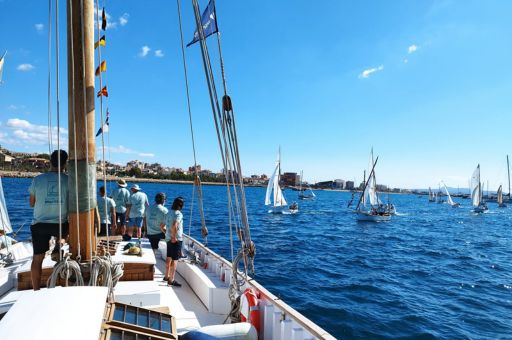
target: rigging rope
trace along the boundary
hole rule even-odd
[[[57,1],[55,10],[56,18],[56,23],[55,27],[56,31],[56,89],[57,109],[56,107],[57,115],[57,139],[58,161],[58,167],[57,171],[58,179],[58,185],[59,215],[59,239],[57,243],[59,246],[59,259],[62,260],[62,253],[60,244],[62,239],[62,192],[61,173],[62,169],[61,164],[60,139],[60,93],[59,70],[59,22],[58,20],[59,16],[58,5]]]
[[[52,125],[51,102],[51,42],[52,20],[52,1],[54,0],[49,0],[48,27],[48,70],[47,89],[48,99],[47,97],[48,103],[48,131],[49,151],[49,155],[51,155],[53,149],[52,134]]]
[[[109,216],[107,201],[108,194],[107,193],[106,171],[105,154],[105,144],[104,135],[105,133],[103,111],[103,94],[100,97],[100,114],[102,131],[101,135],[102,145],[102,173],[104,185],[104,200],[106,233],[107,241],[107,248],[109,248],[110,237],[109,236],[109,222],[108,214]],[[100,37],[100,32],[99,4],[99,0],[96,0],[96,16],[98,39],[99,43]],[[99,81],[99,86],[101,92],[102,90],[102,83],[101,60],[101,44],[98,43],[98,58],[100,64]],[[101,216],[99,222],[101,226]],[[111,225],[114,223],[111,221]]]
[[[84,281],[81,272],[80,266],[78,262],[73,260],[67,256],[56,263],[54,267],[52,272],[47,281],[47,287],[52,288],[56,287],[59,277],[65,281],[65,286],[69,286],[69,280],[74,274],[75,282],[74,286],[84,286]]]
[[[195,186],[197,186],[199,207],[201,222],[201,232],[205,242],[206,247],[207,243],[208,230],[206,226],[204,214],[203,201],[201,182],[199,175],[197,163],[194,133],[192,115],[188,82],[188,78],[186,62],[185,50],[182,27],[180,1],[181,0],[177,0],[178,15],[181,43],[182,56],[186,89],[188,111],[193,153],[194,163],[194,171],[195,175],[193,187],[193,194]],[[191,213],[190,224],[192,220],[193,199],[192,195]],[[190,226],[189,228],[189,237],[190,235]]]

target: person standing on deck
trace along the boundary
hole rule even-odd
[[[155,197],[155,204],[146,209],[146,218],[148,238],[151,244],[151,247],[155,253],[158,248],[158,244],[161,239],[165,239],[165,230],[166,216],[168,212],[168,209],[164,207],[166,196],[164,193],[158,193]]]
[[[100,197],[97,202],[100,219],[100,230],[98,234],[100,236],[107,236],[107,228],[113,227],[109,231],[109,235],[114,235],[114,232],[117,227],[116,213],[115,209],[116,205],[115,201],[112,198],[106,197],[104,185],[99,188],[99,193]],[[105,205],[107,209],[105,212]]]
[[[120,235],[118,234],[124,235],[126,232],[126,216],[127,204],[129,203],[130,193],[126,188],[127,186],[125,180],[121,179],[117,181],[118,186],[112,193],[112,197],[115,202],[116,216],[119,220],[119,224],[118,222],[117,225],[120,229],[114,234]]]
[[[127,218],[127,237],[125,234],[122,238],[126,240],[130,240],[133,235],[134,228],[136,228],[136,235],[139,239],[142,233],[141,230],[145,223],[145,211],[149,204],[148,199],[146,194],[140,191],[140,187],[135,183],[130,189],[132,193],[130,197],[126,212]]]
[[[165,278],[168,278],[168,285],[179,287],[182,285],[175,280],[175,277],[177,262],[181,256],[181,249],[183,238],[183,216],[181,211],[184,205],[184,199],[181,197],[177,197],[173,202],[171,210],[167,215],[166,224],[167,257],[166,262],[166,273]]]
[[[29,201],[30,207],[34,208],[33,217],[33,222],[31,226],[31,231],[33,247],[33,258],[31,266],[31,275],[32,285],[34,290],[39,290],[40,286],[42,267],[42,263],[45,257],[45,253],[49,248],[49,242],[52,236],[58,239],[61,230],[63,238],[67,237],[69,228],[68,223],[68,176],[63,173],[68,156],[66,152],[62,150],[56,150],[51,154],[50,161],[50,171],[37,176],[33,180],[29,189],[30,197]],[[54,252],[60,250],[60,240],[56,243]]]

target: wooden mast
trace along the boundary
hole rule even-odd
[[[70,251],[73,257],[80,255],[81,261],[87,261],[91,259],[91,255],[96,249],[96,237],[94,231],[94,220],[96,204],[96,175],[94,121],[95,111],[95,95],[94,84],[95,80],[94,63],[94,0],[73,1],[69,0],[67,4],[67,45],[68,87],[69,160],[69,235]]]

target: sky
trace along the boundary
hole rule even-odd
[[[361,181],[372,147],[379,160],[376,170],[377,181],[391,187],[414,188],[436,187],[442,179],[450,187],[465,187],[477,164],[481,164],[482,180],[489,181],[491,189],[506,183],[506,155],[511,152],[510,131],[512,124],[512,28],[510,17],[512,2],[505,0],[475,1],[470,0],[320,1],[250,1],[216,0],[217,17],[226,72],[228,92],[233,100],[244,176],[271,173],[280,146],[283,172],[304,172],[304,179],[310,182],[337,179]],[[99,3],[105,6],[109,20],[102,56],[107,62],[107,71],[101,75],[109,94],[102,105],[110,111],[110,131],[106,138],[107,160],[121,164],[133,159],[185,168],[194,164],[187,110],[176,1],[106,0]],[[0,0],[0,53],[7,52],[0,94],[0,145],[15,151],[37,152],[48,151],[48,1]],[[201,58],[199,44],[186,48],[192,111],[198,163],[215,172],[222,168]],[[67,89],[66,76],[65,1],[60,1],[59,29],[61,142],[67,145]],[[55,20],[52,20],[51,107],[53,134],[57,135],[56,110]],[[191,2],[181,1],[185,43],[191,40],[194,30]],[[216,36],[210,36],[208,42],[218,89],[222,88]],[[96,129],[100,127],[100,104],[96,102]],[[208,1],[199,0],[202,9]]]

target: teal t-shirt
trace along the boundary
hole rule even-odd
[[[172,227],[174,222],[177,221],[177,232],[176,237],[178,241],[183,241],[183,216],[180,210],[170,210],[168,214],[167,213],[166,224],[167,228],[166,233],[166,242],[171,241],[171,233]]]
[[[147,231],[148,235],[153,235],[161,233],[160,225],[166,223],[166,216],[169,210],[161,204],[155,204],[146,209],[146,215]]]
[[[98,210],[100,217],[101,223],[103,223],[110,224],[112,216],[111,215],[112,208],[116,208],[116,204],[114,200],[108,197],[103,197],[99,196],[97,204],[98,204]],[[105,214],[105,202],[106,200],[107,210],[107,214]]]
[[[60,182],[61,186],[60,199],[59,201],[59,187],[58,185],[59,173],[55,172],[49,172],[40,175],[34,178],[30,187],[29,188],[29,193],[35,197],[35,203],[33,215],[33,224],[40,223],[64,223],[68,221],[68,177],[66,174],[60,173]],[[61,210],[59,219],[59,206]]]
[[[130,204],[131,204],[130,214],[129,218],[142,217],[144,217],[146,206],[149,205],[148,199],[146,194],[142,192],[138,191],[138,192],[134,193],[130,196],[129,203]]]
[[[117,213],[125,213],[126,211],[126,205],[129,204],[130,194],[130,193],[127,188],[117,187],[112,193],[112,197],[115,202],[116,212]]]

